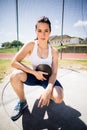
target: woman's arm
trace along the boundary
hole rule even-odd
[[[34,45],[34,43],[32,42],[29,43],[24,45],[21,49],[15,56],[12,61],[12,65],[11,63],[12,67],[13,67],[17,69],[19,69],[27,73],[30,73],[34,75],[37,79],[42,80],[46,80],[44,76],[42,75],[47,73],[39,71],[36,71],[27,66],[20,62],[27,56],[27,55],[32,53]]]
[[[49,84],[48,82],[47,90],[49,88],[51,91],[53,88],[54,84],[56,80],[57,73],[58,69],[58,50],[53,48],[52,51],[52,74],[49,79]]]
[[[56,81],[57,72],[58,68],[58,51],[54,49],[52,49],[52,75],[50,76],[48,85],[44,92],[42,93],[39,99],[38,107],[43,107],[44,105],[48,105],[50,100],[53,89],[55,81]]]
[[[28,73],[32,73],[33,75],[34,72],[31,68],[27,66],[20,62],[29,54],[31,54],[34,46],[34,42],[30,42],[30,43],[25,44],[15,56],[13,59],[11,64],[12,66],[13,67],[17,69],[19,69],[23,71]]]

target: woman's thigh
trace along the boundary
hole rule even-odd
[[[13,79],[16,79],[20,81],[25,82],[27,78],[27,73],[23,72],[25,71],[19,70],[14,70],[11,75],[12,80]]]
[[[24,83],[24,84],[33,86],[40,85],[40,80],[37,79],[34,75],[27,73],[27,78],[25,82]]]

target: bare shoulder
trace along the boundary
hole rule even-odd
[[[35,43],[33,42],[35,41],[31,41],[27,43],[26,42],[25,46],[31,48],[29,47],[33,47]]]
[[[54,57],[58,57],[58,50],[56,48],[52,47],[52,56]]]
[[[24,45],[25,50],[30,53],[32,52],[35,42],[33,41],[31,41],[25,44]]]

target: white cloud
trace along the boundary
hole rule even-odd
[[[55,23],[58,24],[59,24],[58,20],[55,20]]]
[[[55,20],[54,23],[54,27],[55,29],[59,29],[60,28],[60,24],[58,20]]]
[[[54,25],[55,29],[58,29],[60,27],[58,25]]]
[[[0,35],[4,34],[4,30],[0,30]]]
[[[15,35],[17,33],[13,32],[10,32],[10,30],[7,34],[5,29],[2,30],[0,30],[0,35],[9,36]]]
[[[87,20],[85,21],[80,20],[78,21],[74,24],[74,28],[75,27],[87,26]]]

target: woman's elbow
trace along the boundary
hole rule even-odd
[[[14,60],[12,60],[11,65],[13,67],[15,67],[16,61]]]

